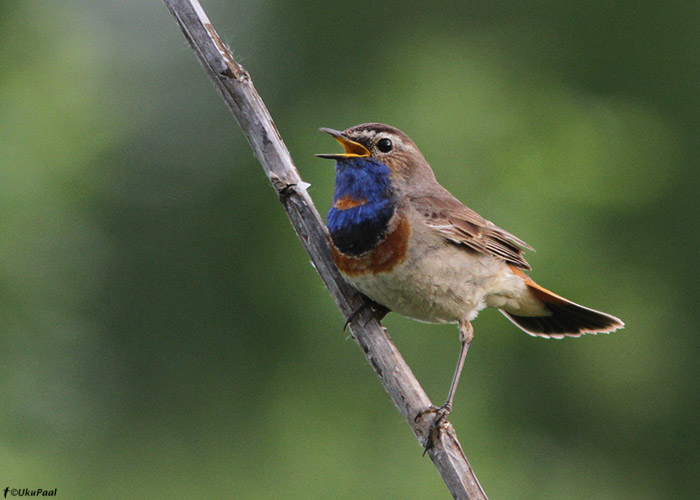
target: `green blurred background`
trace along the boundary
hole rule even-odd
[[[313,269],[243,136],[162,2],[26,1],[1,4],[0,10],[0,487],[58,488],[59,498],[414,499],[449,498],[449,493],[352,340],[342,330],[343,320]],[[538,282],[578,302],[620,316],[628,325],[622,332],[577,340],[547,341],[525,336],[494,310],[481,313],[451,420],[484,488],[492,499],[695,499],[700,488],[699,284],[700,3],[696,2],[422,2],[234,1],[206,0],[203,5],[221,35],[251,73],[323,214],[331,202],[334,169],[313,153],[337,151],[337,145],[315,129],[378,121],[398,126],[417,142],[441,181],[466,204],[540,250],[527,256]],[[458,351],[456,327],[417,324],[391,314],[384,323],[434,402],[444,401]]]

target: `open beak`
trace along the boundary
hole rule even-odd
[[[319,130],[327,133],[335,138],[343,147],[345,152],[341,154],[316,154],[317,157],[338,160],[352,158],[369,157],[371,154],[369,150],[360,143],[350,140],[343,136],[342,132],[333,129],[325,128],[320,128]]]

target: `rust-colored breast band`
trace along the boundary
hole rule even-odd
[[[393,231],[388,234],[384,240],[373,249],[360,256],[349,256],[342,253],[331,243],[332,254],[335,264],[342,273],[348,276],[375,275],[381,272],[388,272],[404,261],[408,252],[408,246],[411,229],[407,217],[402,217],[397,224]]]

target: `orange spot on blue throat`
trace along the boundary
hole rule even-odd
[[[336,249],[346,255],[357,256],[369,251],[379,244],[385,238],[388,225],[395,211],[395,201],[389,176],[390,170],[385,164],[370,157],[340,159],[336,163],[335,189],[332,207],[328,213],[327,226]]]
[[[333,205],[333,207],[339,210],[345,210],[356,207],[361,206],[367,203],[367,200],[363,199],[355,199],[350,196],[345,196],[338,199]]]

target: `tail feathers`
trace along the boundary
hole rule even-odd
[[[520,328],[531,335],[547,338],[561,339],[565,337],[577,337],[587,333],[608,333],[624,326],[623,322],[616,317],[569,302],[565,304],[558,304],[552,303],[545,305],[552,315],[531,317],[527,316],[518,316],[503,310],[500,311]]]
[[[587,333],[608,333],[625,326],[620,319],[608,314],[581,306],[555,294],[537,284],[523,273],[518,273],[523,277],[529,290],[542,304],[549,314],[541,316],[520,316],[501,309],[501,312],[516,325],[527,333],[539,337],[560,339],[566,337],[577,337]]]

